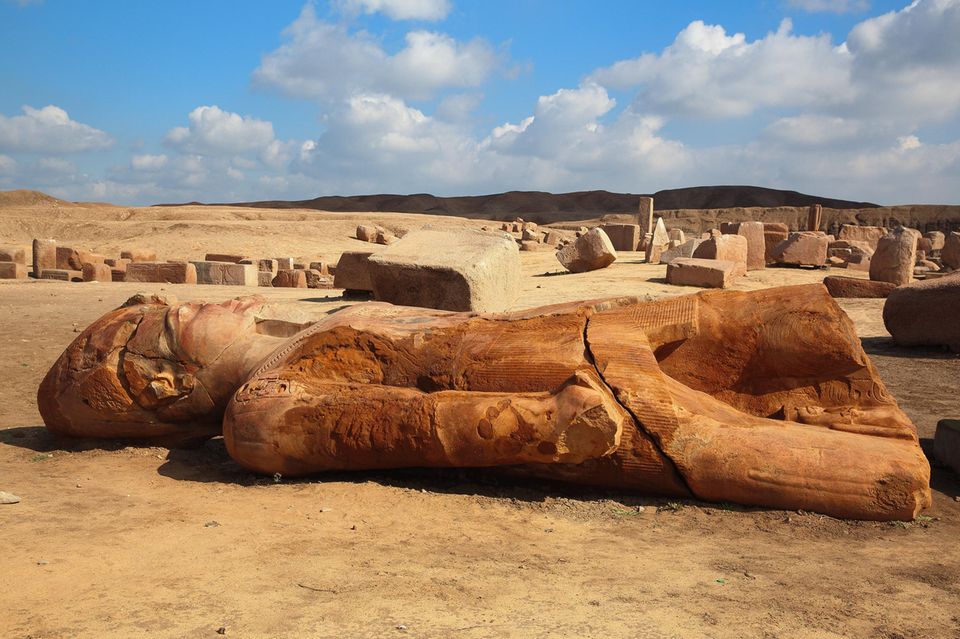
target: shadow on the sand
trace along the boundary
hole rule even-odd
[[[865,351],[870,355],[916,359],[952,360],[959,358],[960,354],[952,352],[945,347],[930,346],[908,347],[898,346],[891,337],[884,336],[862,337],[861,342]]]

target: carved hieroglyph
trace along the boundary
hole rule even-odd
[[[862,348],[851,323],[820,284],[749,292],[714,291],[657,301],[628,298],[564,304],[499,315],[455,313],[374,303],[356,305],[324,317],[290,338],[282,337],[299,323],[261,320],[262,300],[248,298],[218,305],[141,303],[109,313],[81,335],[54,366],[40,388],[40,411],[50,430],[81,436],[208,436],[221,421],[229,453],[242,465],[257,472],[303,475],[332,470],[432,466],[519,466],[524,472],[584,484],[871,519],[910,519],[930,503],[929,468],[911,423],[890,396]]]

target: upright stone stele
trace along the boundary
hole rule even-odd
[[[654,213],[654,202],[652,197],[647,197],[643,196],[639,198],[638,217],[638,224],[640,227],[640,239],[653,232],[654,226],[653,211]]]

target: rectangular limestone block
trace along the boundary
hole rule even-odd
[[[104,263],[84,263],[81,271],[84,282],[113,282],[111,267]]]
[[[280,270],[290,270],[294,268],[294,261],[292,257],[277,257],[271,258],[277,261],[279,271]]]
[[[691,286],[710,288],[727,288],[740,272],[740,265],[735,262],[725,260],[686,258],[681,257],[673,260],[667,264],[667,282],[672,285]]]
[[[27,276],[27,268],[25,264],[14,262],[0,262],[0,279],[25,279]]]
[[[654,226],[654,201],[652,197],[643,196],[639,198],[638,215],[638,225],[640,228],[640,237],[653,232]]]
[[[693,258],[734,262],[736,266],[735,276],[744,275],[747,269],[748,241],[746,237],[740,235],[722,234],[717,234],[701,242],[694,251]]]
[[[616,251],[636,251],[639,244],[641,235],[640,230],[640,226],[635,224],[603,224],[602,228],[609,238],[613,246]]]
[[[308,288],[306,275],[307,271],[303,269],[283,269],[278,272],[277,276],[273,278],[272,287],[285,288]]]
[[[33,275],[37,278],[41,277],[42,271],[52,269],[56,269],[56,241],[51,239],[34,239],[32,245],[32,257]]]
[[[258,286],[265,287],[272,287],[272,281],[275,276],[272,272],[268,271],[258,271]]]
[[[938,422],[934,439],[934,454],[936,458],[955,473],[960,473],[960,420],[943,419]]]
[[[342,253],[337,265],[334,280],[334,287],[350,291],[372,291],[373,287],[370,275],[369,259],[373,253],[359,251],[357,252],[351,251]]]
[[[42,271],[39,279],[43,279],[63,281],[74,281],[79,282],[83,281],[82,271],[66,269],[49,269]]]
[[[310,269],[319,271],[323,275],[330,275],[329,266],[326,261],[314,261],[309,264]]]
[[[82,270],[83,264],[90,263],[104,263],[105,257],[90,251],[61,246],[56,246],[56,261],[58,269],[75,270]]]
[[[259,286],[258,265],[234,263],[222,261],[194,261],[190,263],[196,268],[197,284],[243,286]]]
[[[371,280],[375,299],[400,305],[458,311],[493,312],[506,311],[520,293],[520,258],[517,243],[509,238],[471,229],[453,231],[425,229],[410,233],[381,252],[369,257]]]
[[[196,268],[193,264],[184,262],[132,262],[126,267],[125,282],[185,283],[190,284],[197,284],[197,273]]]
[[[245,256],[240,255],[213,253],[206,253],[204,261],[211,262],[220,262],[239,263],[245,259]]]
[[[872,249],[876,250],[879,240],[888,232],[883,227],[843,224],[840,229],[837,240],[847,240],[860,241],[868,243]]]
[[[777,246],[788,238],[790,231],[788,225],[781,223],[763,223],[765,247],[765,261],[767,265],[776,264],[776,259],[774,256],[774,252]]]
[[[29,249],[22,246],[2,246],[0,249],[0,262],[14,262],[25,266],[27,263],[26,257]]]
[[[266,259],[254,259],[246,258],[239,263],[244,264],[253,264],[257,266],[258,272],[270,272],[274,276],[278,273],[278,264],[276,260],[268,258]]]
[[[108,258],[103,262],[112,268],[122,271],[125,271],[128,264],[132,261],[128,258]]]
[[[749,221],[734,223],[721,223],[721,234],[741,235],[747,239],[747,271],[764,269],[766,265],[766,245],[764,223],[757,221]]]
[[[126,269],[111,268],[111,276],[113,282],[121,282],[125,281]]]
[[[793,232],[788,235],[787,239],[781,242],[774,248],[771,256],[777,264],[798,266],[823,267],[826,261],[829,239],[823,232],[802,231],[800,232]]]

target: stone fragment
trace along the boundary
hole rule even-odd
[[[370,275],[369,257],[373,254],[369,252],[356,252],[350,251],[342,254],[338,262],[334,278],[334,287],[350,291],[362,291],[373,292],[373,287]]]
[[[747,270],[759,270],[766,267],[766,240],[764,224],[758,221],[748,221],[735,223],[723,223],[720,231],[724,234],[740,235],[747,239],[747,255],[746,266]]]
[[[859,278],[835,276],[826,276],[823,281],[832,298],[886,298],[897,285],[887,282],[875,281]]]
[[[328,274],[323,273],[317,269],[307,269],[303,271],[306,278],[307,287],[313,289],[329,289],[333,288],[333,277]]]
[[[275,274],[269,271],[258,271],[258,286],[263,287],[272,287],[272,282]]]
[[[910,283],[913,279],[913,273],[916,260],[916,249],[919,232],[913,229],[898,227],[879,240],[876,250],[871,259],[870,272],[870,279],[880,281],[890,282],[898,286]]]
[[[126,275],[126,269],[111,268],[111,280],[114,282],[121,282],[125,281]]]
[[[826,263],[829,240],[827,236],[821,232],[803,231],[799,232],[791,232],[788,237],[774,248],[772,258],[779,264],[798,266],[823,267]]]
[[[521,234],[520,240],[525,241],[542,242],[542,233],[534,228],[524,228]]]
[[[960,420],[950,419],[940,419],[937,425],[934,438],[934,456],[945,466],[960,475]]]
[[[0,504],[6,505],[10,505],[18,503],[21,501],[20,497],[8,492],[0,491]]]
[[[930,250],[935,251],[939,251],[943,249],[945,242],[945,234],[940,231],[929,231],[924,233],[924,237],[930,242]]]
[[[289,270],[294,268],[294,259],[291,257],[276,257],[272,259],[277,261],[278,270]]]
[[[197,283],[205,285],[254,286],[258,286],[259,281],[257,264],[242,264],[238,262],[216,261],[192,261],[197,273]]]
[[[371,280],[375,299],[401,305],[457,311],[496,312],[505,310],[512,305],[520,291],[520,262],[517,244],[511,239],[470,229],[452,231],[425,229],[408,234],[400,241],[369,258]]]
[[[945,277],[919,281],[899,286],[893,290],[887,298],[883,311],[884,324],[896,343],[902,346],[945,346],[956,352],[960,352],[960,302],[960,274],[951,274]]]
[[[646,235],[654,232],[654,201],[652,197],[647,197],[643,196],[639,198],[638,211],[638,226],[640,227],[639,234],[641,239]]]
[[[916,247],[918,259],[925,259],[926,255],[933,252],[932,243],[929,239],[924,237],[919,237],[917,243],[917,247]],[[923,257],[919,257],[922,253]]]
[[[374,242],[377,234],[378,227],[371,225],[364,225],[362,224],[357,226],[355,233],[356,239],[366,242]]]
[[[660,264],[662,253],[668,249],[670,239],[662,217],[658,217],[655,224],[654,229],[647,241],[645,252],[646,262],[649,264]]]
[[[104,257],[89,251],[62,246],[56,246],[56,259],[57,269],[66,270],[73,270],[80,271],[85,263],[104,263]]]
[[[917,266],[927,269],[927,271],[936,273],[940,271],[940,265],[935,262],[928,259],[918,259]]]
[[[128,260],[131,262],[156,262],[157,258],[156,252],[154,250],[142,248],[129,248],[120,252],[120,257]]]
[[[83,282],[83,276],[82,271],[78,270],[64,269],[47,269],[41,272],[40,279],[74,282]]]
[[[270,272],[274,277],[279,269],[277,261],[274,259],[269,258],[263,259],[257,259],[245,258],[238,263],[243,264],[254,264],[257,268],[258,272]]]
[[[601,227],[610,240],[612,245],[616,251],[636,251],[640,241],[641,234],[639,225],[633,224],[604,224]]]
[[[576,273],[585,272],[607,267],[617,259],[617,253],[605,232],[600,227],[595,227],[579,237],[573,242],[558,250],[556,254],[557,259],[568,271]]]
[[[309,269],[317,270],[323,275],[330,275],[329,264],[325,261],[313,261],[309,263]]]
[[[4,246],[0,248],[0,262],[14,262],[25,266],[27,262],[26,258],[28,250],[20,246]]]
[[[668,264],[675,259],[681,257],[688,258],[692,258],[697,248],[704,240],[697,238],[692,238],[681,244],[670,248],[661,254],[661,263]]]
[[[236,264],[242,262],[245,258],[245,256],[232,254],[208,253],[205,256],[204,261],[209,262],[223,262]]]
[[[727,288],[742,270],[742,265],[731,261],[712,259],[688,258],[679,257],[667,263],[667,272],[666,279],[669,284],[684,286],[691,286],[711,288]]]
[[[288,270],[280,270],[277,275],[272,281],[272,287],[299,288],[307,288],[307,281],[306,270],[294,269]]]
[[[673,228],[668,230],[668,235],[671,241],[672,242],[676,242],[677,246],[684,244],[686,240],[685,234],[683,230],[678,228]]]
[[[818,231],[821,229],[822,221],[822,206],[819,204],[814,204],[809,206],[807,225],[807,231]]]
[[[25,264],[14,262],[0,262],[0,279],[27,279],[27,268]]]
[[[389,245],[395,243],[399,239],[396,235],[391,232],[384,229],[378,229],[375,239],[375,243],[382,245]]]
[[[765,261],[767,265],[776,264],[775,251],[776,247],[782,242],[788,239],[790,231],[788,225],[781,223],[763,223],[765,247]]]
[[[532,240],[522,240],[519,245],[519,250],[527,252],[550,251],[554,250],[554,247],[550,245]]]
[[[33,274],[35,278],[40,278],[43,270],[56,269],[57,265],[56,252],[56,241],[51,239],[34,239],[32,245],[32,258]]]
[[[741,235],[717,234],[702,242],[694,249],[693,258],[726,261],[732,262],[737,265],[734,271],[734,276],[740,276],[745,274],[747,270],[748,244],[747,238]]]
[[[127,265],[132,261],[128,258],[108,258],[104,260],[104,263],[114,269],[125,271]]]
[[[867,243],[875,250],[879,241],[888,232],[882,227],[842,224],[837,239],[840,240],[849,240],[862,241]]]
[[[956,232],[952,232],[946,236],[943,248],[941,250],[940,258],[943,265],[951,269],[956,270],[960,269],[960,233]]]
[[[83,282],[112,282],[113,279],[111,267],[104,263],[85,263],[81,269]]]
[[[124,281],[131,282],[174,283],[197,284],[197,269],[193,263],[183,262],[131,262],[127,267]]]

